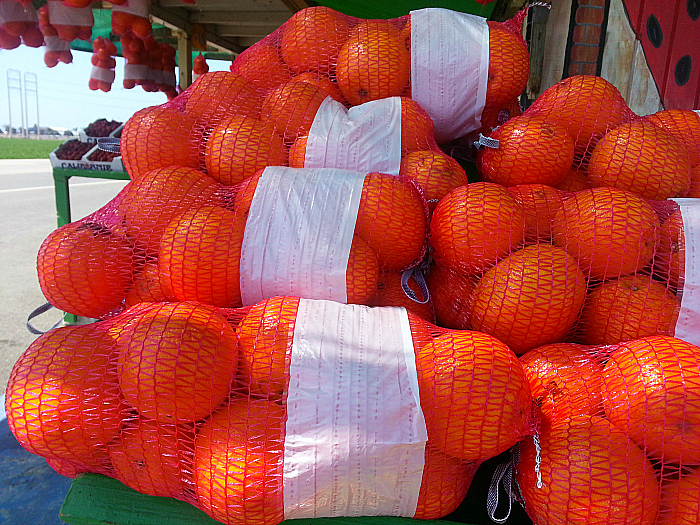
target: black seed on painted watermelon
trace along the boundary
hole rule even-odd
[[[691,70],[691,59],[690,55],[684,55],[677,61],[674,73],[676,84],[680,87],[689,81]]]
[[[647,20],[647,35],[650,41],[654,47],[659,48],[663,41],[663,32],[660,24],[656,16],[652,14]]]

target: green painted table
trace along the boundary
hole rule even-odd
[[[221,525],[191,504],[171,498],[144,495],[131,489],[114,479],[96,474],[85,474],[79,476],[74,480],[61,508],[59,518],[71,525]],[[322,518],[284,521],[283,525],[465,525],[445,520],[433,521],[420,521],[407,518],[385,517],[362,517],[360,518]]]
[[[122,180],[130,180],[129,176],[126,172],[97,170],[53,168],[54,185],[58,227],[62,226],[71,222],[70,192],[69,189],[69,178],[76,177],[105,179]]]

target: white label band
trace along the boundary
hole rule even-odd
[[[673,199],[680,206],[684,232],[684,246],[685,258],[683,275],[684,279],[679,317],[676,325],[675,336],[695,345],[700,345],[700,199],[679,199]]]
[[[144,18],[149,18],[149,0],[128,0],[128,2],[123,4],[112,4],[111,8],[114,11],[120,11],[128,13]]]
[[[411,12],[411,74],[412,98],[424,108],[434,122],[436,139],[439,144],[455,139],[481,128],[481,116],[485,103],[488,75],[489,53],[489,29],[485,18],[441,8],[426,8]]]
[[[308,168],[328,167],[369,172],[375,171],[398,175],[401,161],[401,97],[393,97],[365,103],[348,109],[331,97],[326,97],[316,114],[308,136],[304,166]]]
[[[51,25],[86,26],[91,28],[94,24],[94,19],[91,6],[81,8],[71,7],[55,1],[47,2],[49,14],[49,21]]]
[[[346,272],[354,232],[365,173],[328,168],[302,169],[273,166],[265,169],[257,185],[246,224],[242,246],[240,287],[243,306],[250,305],[271,297],[287,295],[317,299],[327,299],[343,303],[347,301]]]
[[[422,478],[427,431],[420,407],[415,357],[407,314],[404,308],[377,308],[301,299],[298,311],[291,355],[284,457],[284,519],[348,516],[397,516],[414,517]]]

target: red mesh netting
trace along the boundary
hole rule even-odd
[[[313,338],[305,340],[306,325],[297,319],[298,298],[280,297],[240,310],[224,310],[189,302],[141,304],[107,320],[88,325],[57,328],[39,337],[17,362],[8,385],[6,406],[11,429],[24,448],[43,456],[61,473],[96,472],[111,476],[144,493],[178,498],[194,504],[224,523],[278,523],[284,518],[283,459],[291,454],[285,447],[285,423],[289,411],[304,410],[290,401],[290,361],[304,344],[314,344]],[[491,336],[474,332],[447,331],[408,314],[416,372],[428,439],[414,516],[428,520],[444,516],[460,505],[479,463],[510,448],[529,431],[530,391],[522,366],[509,348]],[[318,389],[325,400],[333,388],[322,382],[315,386],[304,384],[304,389]],[[322,327],[329,338],[344,330],[345,325]],[[337,437],[352,430],[341,425],[334,427]],[[351,331],[353,314],[347,313],[347,328]],[[329,468],[322,461],[312,469]],[[346,446],[342,437],[335,446]],[[363,378],[354,379],[363,388]]]
[[[91,325],[58,327],[37,339],[17,362],[7,389],[7,418],[20,443],[66,476],[88,471],[109,475],[142,492],[187,500],[224,523],[272,525],[296,517],[299,487],[289,480],[300,465],[326,477],[323,462],[299,461],[299,437],[290,429],[308,407],[294,396],[305,389],[324,391],[351,376],[361,402],[375,410],[401,396],[377,395],[370,385],[384,355],[409,356],[415,367],[416,399],[408,399],[423,412],[427,444],[419,453],[421,469],[402,480],[414,486],[415,505],[405,515],[428,519],[444,517],[461,503],[479,464],[510,449],[514,451],[517,496],[537,524],[698,523],[700,437],[697,433],[700,389],[695,252],[698,219],[695,201],[670,199],[698,196],[700,115],[691,111],[671,110],[636,116],[613,85],[599,77],[575,76],[550,87],[523,113],[517,100],[527,80],[528,56],[518,28],[522,16],[507,24],[485,23],[488,61],[482,104],[468,136],[482,132],[475,151],[478,180],[470,183],[461,164],[447,154],[443,118],[417,102],[415,50],[419,16],[363,21],[320,7],[304,10],[235,60],[230,71],[201,74],[192,86],[170,102],[138,111],[121,130],[121,153],[131,181],[115,199],[91,215],[52,232],[38,251],[38,275],[46,299],[62,311],[99,320]],[[319,369],[314,380],[300,379],[298,364],[321,338],[354,334],[357,327],[375,327],[354,346],[403,344],[407,346],[352,361],[372,370]],[[329,320],[311,307],[319,298],[340,314]],[[332,407],[339,416],[355,404],[333,405],[333,394],[315,408]],[[350,456],[352,445],[333,441]],[[336,343],[340,360],[348,346]],[[377,451],[371,461],[393,456]]]

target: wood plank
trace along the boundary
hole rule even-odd
[[[656,112],[660,109],[661,103],[658,90],[647,64],[641,44],[637,38],[627,16],[622,0],[611,0],[608,23],[608,27],[602,65],[601,76],[616,86],[632,110],[637,114],[644,115]]]
[[[549,14],[546,26],[546,43],[543,61],[544,63],[540,88],[540,94],[545,90],[551,86],[562,80],[563,76],[565,53],[569,29],[569,24],[571,13],[571,1],[566,1],[556,0],[552,2],[552,7]]]

